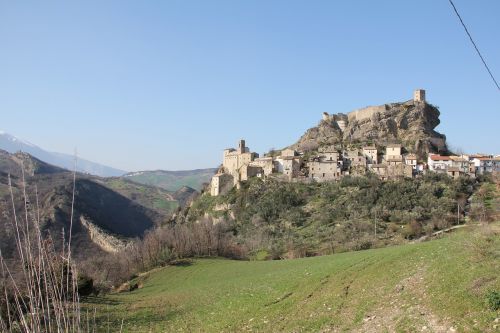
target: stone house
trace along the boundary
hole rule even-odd
[[[287,148],[282,150],[280,155],[283,157],[298,156],[298,152],[293,149]]]
[[[465,174],[457,167],[448,167],[446,170],[447,175],[454,179],[456,179],[460,177],[458,176]]]
[[[402,165],[403,163],[403,157],[401,156],[391,156],[386,160],[386,164],[389,165]]]
[[[328,161],[330,160],[323,161],[318,158],[314,158],[314,159],[306,163],[309,170],[308,178],[318,181],[336,180],[340,179],[342,171],[338,164],[337,160]]]
[[[374,173],[381,179],[384,180],[392,179],[404,177],[409,178],[413,178],[413,169],[411,165],[401,164],[395,164],[391,165],[385,164],[375,164],[377,165],[372,165],[371,170]]]
[[[406,178],[412,178],[413,176],[413,169],[411,165],[402,164],[399,164],[395,165],[388,165],[387,168],[387,175],[389,179],[405,177]]]
[[[374,173],[382,180],[386,180],[388,179],[387,170],[387,165],[385,164],[373,164],[370,169],[373,173]]]
[[[248,164],[241,167],[239,171],[239,177],[238,181],[245,181],[252,177],[262,177],[264,174],[262,167],[258,166],[253,166]]]
[[[401,148],[402,148],[401,144],[390,144],[386,146],[386,159],[389,157],[394,156],[398,157],[402,155],[401,152]]]
[[[451,162],[452,160],[452,165],[451,167],[459,169],[461,173],[466,174],[470,176],[475,176],[475,169],[476,169],[473,161],[469,161],[469,159],[465,156],[450,156]]]
[[[369,164],[377,164],[378,162],[378,152],[376,147],[374,146],[366,146],[362,148],[363,155],[366,157],[366,163]]]
[[[327,151],[320,152],[320,153],[319,157],[321,161],[333,161],[337,162],[339,159],[339,153],[336,151],[327,150]]]
[[[212,177],[210,187],[210,192],[211,196],[217,196],[221,194],[223,194],[228,191],[232,188],[234,184],[233,181],[233,176],[230,175],[225,173],[218,173]]]
[[[281,156],[275,159],[275,164],[276,172],[281,173],[290,178],[294,178],[298,177],[300,172],[302,161],[301,157],[297,156]]]
[[[403,164],[403,157],[401,153],[401,148],[403,147],[399,144],[390,144],[386,146],[385,162],[389,165],[396,165]]]
[[[344,166],[348,168],[351,167],[366,167],[367,162],[367,158],[357,150],[351,150],[349,151],[345,151],[343,155],[344,165]]]
[[[275,172],[276,172],[275,163],[274,159],[271,157],[263,157],[259,158],[255,158],[252,162],[249,163],[250,166],[258,167],[262,168],[264,177],[265,176],[267,176]]]

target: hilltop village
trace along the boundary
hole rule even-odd
[[[322,146],[313,151],[303,151],[290,148],[286,148],[278,152],[271,152],[262,157],[248,148],[244,140],[240,140],[237,148],[226,148],[223,153],[223,162],[217,173],[211,179],[210,192],[213,197],[224,193],[252,177],[258,177],[264,179],[272,177],[286,181],[306,182],[317,181],[334,181],[348,175],[363,175],[370,172],[385,180],[403,177],[408,178],[418,177],[427,171],[445,173],[451,177],[456,178],[462,176],[475,177],[479,174],[500,171],[500,157],[485,154],[465,155],[442,154],[430,152],[426,154],[426,158],[412,152],[410,147],[405,147],[402,143],[372,144],[359,147],[347,144],[345,148],[334,145]],[[346,115],[331,115],[324,113],[322,118],[323,122],[333,123],[340,131],[344,131],[348,123],[368,120],[385,112],[388,106],[373,106],[351,112]],[[403,103],[406,107],[425,105],[425,90],[419,89],[414,91],[413,100]],[[445,146],[444,139],[434,139],[434,147],[441,147]]]

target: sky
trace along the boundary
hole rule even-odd
[[[81,157],[128,171],[156,169],[175,170],[214,167],[221,163],[223,148],[235,146],[240,138],[244,138],[251,150],[259,153],[293,144],[307,129],[319,123],[322,113],[345,113],[361,107],[408,100],[416,88],[426,88],[428,101],[441,109],[441,123],[436,129],[445,134],[451,147],[468,152],[487,152],[500,155],[500,94],[481,62],[447,0],[400,1],[379,0],[324,1],[268,0],[238,1],[231,0],[129,1],[120,0],[48,1],[0,1],[0,129],[51,151],[71,153],[76,149]],[[454,0],[457,7],[494,75],[500,80],[500,0]]]

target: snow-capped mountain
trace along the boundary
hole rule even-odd
[[[20,151],[26,152],[47,163],[64,168],[72,171],[74,167],[74,156],[69,154],[60,153],[47,151],[29,142],[20,139],[3,131],[0,131],[0,149],[4,150],[10,153],[14,153]],[[117,169],[83,159],[78,158],[77,169],[78,171],[104,177],[120,176],[126,173],[126,171]]]

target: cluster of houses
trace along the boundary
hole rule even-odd
[[[427,163],[428,169],[430,171],[446,173],[450,176],[456,178],[462,175],[474,176],[486,173],[500,172],[500,156],[496,156],[484,154],[478,154],[468,155],[464,154],[457,156],[445,156],[433,154],[429,154]]]
[[[414,177],[427,171],[427,170],[445,173],[454,178],[464,175],[474,177],[478,174],[500,171],[500,156],[494,157],[490,155],[475,155],[445,156],[433,154],[428,154],[428,161],[419,163],[415,154],[409,153],[403,154],[403,147],[399,144],[390,144],[385,147],[385,152],[379,150],[374,146],[366,146],[359,149],[345,150],[341,152],[332,147],[319,149],[317,154],[311,155],[291,149],[283,149],[279,155],[271,154],[261,157],[245,146],[245,140],[240,140],[237,148],[229,148],[224,150],[223,157],[223,163],[217,174],[212,177],[210,192],[212,196],[216,196],[230,189],[234,186],[240,186],[241,182],[253,177],[265,178],[270,176],[290,181],[330,181],[337,180],[346,175],[363,175],[369,172],[376,174],[380,179],[385,180],[402,177]]]

